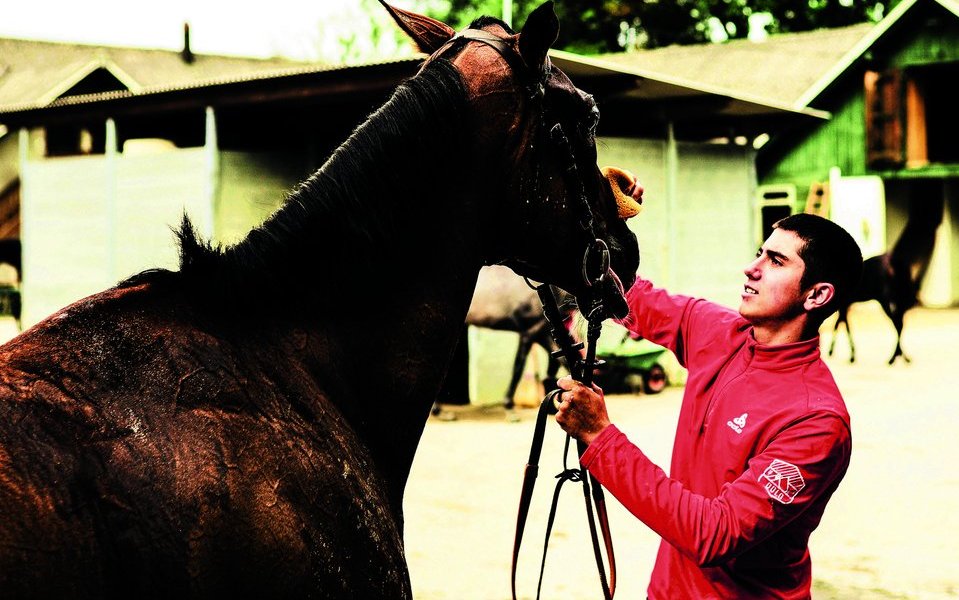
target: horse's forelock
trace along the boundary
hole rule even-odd
[[[509,36],[515,34],[515,31],[501,19],[490,16],[482,16],[472,21],[469,26],[470,29],[483,29],[489,26],[499,25]]]

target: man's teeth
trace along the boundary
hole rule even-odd
[[[758,292],[754,289],[750,287],[744,285],[744,289],[745,293],[752,294],[758,294]]]

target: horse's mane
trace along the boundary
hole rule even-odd
[[[449,197],[453,165],[464,133],[462,113],[467,93],[458,73],[446,60],[436,60],[415,76],[402,83],[387,102],[368,117],[314,174],[289,193],[282,207],[235,245],[223,249],[201,239],[186,215],[177,233],[180,246],[180,272],[156,270],[143,272],[119,284],[123,287],[148,282],[159,284],[177,282],[200,303],[221,311],[267,310],[281,307],[285,311],[323,308],[325,298],[347,286],[365,286],[371,291],[389,282],[388,264],[412,250],[399,242],[409,236],[408,228],[422,228],[431,221],[431,211],[444,210],[437,200]]]

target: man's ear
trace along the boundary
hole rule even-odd
[[[825,282],[815,284],[809,288],[805,294],[804,308],[807,312],[824,307],[828,303],[835,297],[835,288],[833,284]]]

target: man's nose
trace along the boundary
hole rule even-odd
[[[748,277],[752,279],[758,279],[759,275],[759,266],[760,258],[758,257],[747,265],[744,269],[744,274]]]

